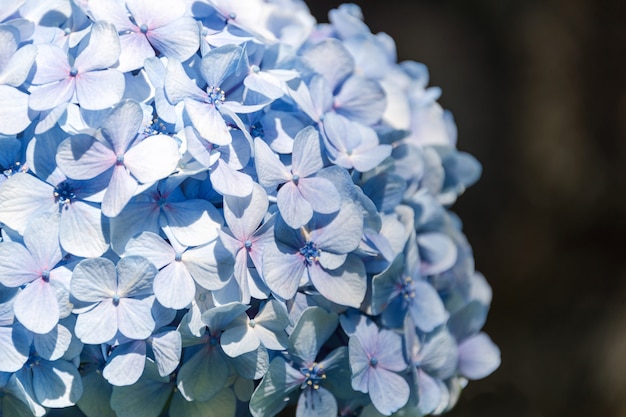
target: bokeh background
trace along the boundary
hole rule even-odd
[[[502,366],[486,380],[471,382],[450,417],[533,417],[626,416],[626,167],[626,1],[609,0],[356,0],[373,32],[385,31],[396,40],[400,60],[423,61],[430,69],[432,85],[443,87],[442,105],[453,112],[459,129],[459,148],[476,156],[484,167],[482,180],[464,194],[454,208],[464,221],[464,229],[474,249],[477,269],[484,273],[495,292],[486,330],[502,350]],[[340,1],[310,0],[309,5],[319,21],[327,21],[326,12]]]

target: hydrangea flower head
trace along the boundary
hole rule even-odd
[[[87,417],[236,416],[272,417],[281,414],[305,417],[439,414],[452,408],[466,382],[488,376],[500,365],[500,350],[483,330],[492,291],[475,267],[471,246],[450,206],[481,174],[480,164],[470,155],[456,150],[457,132],[452,115],[437,102],[442,89],[429,86],[427,66],[416,62],[398,63],[394,42],[387,34],[372,34],[357,4],[347,4],[329,12],[329,24],[316,23],[303,0],[54,0],[6,0],[0,9],[0,415],[43,416],[51,408],[78,407]]]

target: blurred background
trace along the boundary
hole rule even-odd
[[[626,416],[626,142],[626,1],[608,0],[357,0],[373,33],[385,31],[397,41],[399,59],[421,61],[430,68],[431,83],[444,89],[440,103],[454,114],[459,130],[458,148],[476,156],[484,166],[483,178],[453,206],[464,222],[464,229],[474,249],[477,269],[484,273],[494,290],[494,300],[485,329],[502,350],[502,366],[485,380],[471,382],[450,417],[531,417]],[[327,0],[309,0],[309,6],[319,21],[327,21],[326,12],[342,2]]]

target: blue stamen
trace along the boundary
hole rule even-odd
[[[114,306],[118,306],[120,301],[120,298],[118,294],[116,294],[112,297],[112,301]]]
[[[306,377],[301,386],[301,388],[311,387],[315,390],[318,390],[322,381],[326,379],[325,371],[322,365],[314,362],[311,366],[307,367],[302,367],[300,370],[302,374]]]
[[[208,95],[206,101],[211,104],[219,104],[224,102],[225,100],[225,92],[220,88],[215,86],[211,86],[207,88],[207,93]]]
[[[49,282],[50,275],[50,271],[46,270],[45,270],[41,272],[41,276],[44,282]]]
[[[258,137],[262,139],[263,137],[264,139],[264,130],[262,124],[259,122],[255,122],[251,127],[250,132],[252,137],[254,138]]]
[[[75,77],[78,73],[78,69],[75,67],[71,67],[70,72],[69,70],[69,74],[71,77]]]
[[[142,24],[139,28],[141,33],[146,34],[148,31],[148,26],[146,24]]]
[[[252,242],[249,239],[244,242],[244,244],[245,248],[249,250],[252,246]]]
[[[74,189],[71,183],[67,181],[63,181],[57,185],[57,186],[54,190],[53,195],[56,202],[63,205],[72,203],[76,196],[74,192]]]
[[[299,249],[299,253],[305,258],[305,262],[310,266],[314,262],[318,261],[320,255],[320,251],[317,247],[314,242],[308,241],[310,242],[306,242],[305,246]]]
[[[374,357],[372,358],[371,358],[369,362],[372,367],[376,367],[378,364],[378,360]]]

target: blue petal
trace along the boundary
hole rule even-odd
[[[59,408],[69,407],[75,404],[82,394],[83,390],[82,380],[78,371],[74,365],[64,360],[60,360],[52,362],[41,360],[39,364],[32,369],[33,375],[33,387],[36,397],[40,404],[46,407]]]
[[[177,331],[173,330],[156,334],[151,337],[151,346],[155,357],[155,361],[158,367],[159,375],[166,376],[175,371],[180,361],[182,349],[182,341],[180,333]]]
[[[409,399],[410,391],[408,383],[403,377],[379,367],[371,372],[368,386],[369,390],[369,394],[373,404],[379,412],[385,415],[390,415],[405,405]]]
[[[0,106],[3,110],[0,114],[0,134],[11,135],[17,134],[25,130],[31,122],[28,110],[29,102],[29,95],[13,87],[5,85],[0,85]]]
[[[331,393],[323,387],[320,387],[315,390],[308,388],[303,390],[299,397],[296,409],[296,417],[320,417],[333,416],[337,415],[338,409],[337,402],[333,394]]]
[[[366,273],[364,264],[358,256],[349,255],[341,267],[334,270],[326,270],[318,265],[311,265],[308,269],[311,281],[317,290],[327,299],[338,304],[356,308],[359,308],[364,299],[367,288]]]
[[[302,363],[311,363],[315,362],[316,356],[323,345],[334,332],[338,323],[338,318],[336,314],[327,312],[322,307],[310,307],[304,310],[289,338],[289,352]]]
[[[304,381],[304,376],[297,370],[288,365],[282,357],[278,357],[271,361],[268,371],[261,382],[257,387],[252,396],[249,405],[252,416],[259,417],[273,416],[277,414],[286,407],[289,394],[297,388]]]
[[[180,395],[174,395],[170,409],[170,415],[190,417],[235,417],[237,406],[235,395],[231,388],[224,388],[207,401],[187,401]]]
[[[161,269],[154,279],[154,292],[157,299],[163,306],[176,309],[182,309],[188,306],[194,298],[195,292],[195,282],[185,266],[182,262],[173,262]]]
[[[119,345],[115,347],[107,360],[107,363],[102,373],[105,379],[111,384],[117,386],[125,386],[134,384],[141,376],[144,370],[146,355],[146,343],[143,341],[134,341]]]
[[[305,51],[303,55],[303,61],[315,71],[325,77],[333,89],[347,77],[354,69],[354,60],[350,54],[339,40],[333,39],[326,39],[313,47]]]
[[[116,417],[115,412],[111,409],[110,402],[112,387],[102,376],[102,373],[93,371],[82,375],[83,383],[83,393],[77,404],[79,409],[88,416],[109,417]]]
[[[32,336],[26,329],[19,325],[11,327],[0,327],[0,342],[3,347],[3,355],[0,356],[0,372],[14,372],[20,369],[25,364],[28,359]]]
[[[55,292],[51,284],[41,279],[39,279],[27,285],[16,297],[14,306],[16,318],[28,329],[36,333],[43,334],[50,332],[57,324],[59,319],[59,308]]]
[[[224,386],[229,373],[228,363],[224,359],[217,349],[208,346],[199,351],[182,365],[177,377],[177,386],[181,394],[188,401],[208,401],[220,391]]]
[[[460,343],[458,348],[459,354],[459,372],[469,379],[480,379],[487,376],[496,370],[499,366],[501,361],[500,356],[500,350],[485,333],[481,333],[469,338]]]
[[[111,417],[116,415],[121,416],[157,417],[161,414],[166,403],[170,397],[173,388],[168,382],[168,378],[159,378],[156,367],[152,361],[147,360],[143,376],[133,385],[121,387],[113,387],[112,395],[110,395],[110,405],[117,414],[113,413]],[[108,388],[111,385],[106,384]],[[106,415],[104,417],[110,417]]]
[[[119,71],[111,69],[100,71],[93,71],[83,73],[75,79],[76,96],[77,100],[81,107],[87,110],[102,110],[113,106],[119,102],[124,95],[126,85],[124,75]]]
[[[93,309],[78,315],[75,331],[76,336],[85,344],[98,344],[105,343],[111,340],[117,332],[118,324],[116,309],[111,300],[106,300],[101,302]]]
[[[442,301],[437,292],[429,283],[422,281],[417,281],[412,284],[415,295],[411,303],[410,311],[416,326],[425,332],[429,332],[445,322],[448,316]]]

